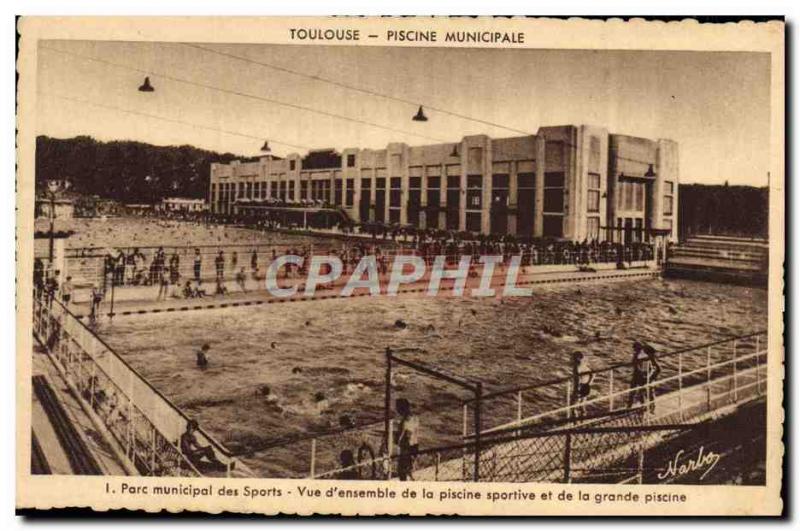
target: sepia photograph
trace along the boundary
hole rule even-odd
[[[18,274],[18,326],[29,348],[18,347],[18,378],[27,381],[17,404],[28,411],[17,427],[28,442],[18,472],[36,481],[93,476],[117,479],[90,494],[148,495],[148,500],[219,497],[216,480],[245,499],[302,504],[307,492],[341,489],[328,503],[367,503],[396,489],[438,485],[435,501],[525,502],[525,488],[546,504],[545,486],[572,488],[605,488],[606,504],[638,492],[646,512],[684,501],[683,487],[779,488],[782,373],[783,159],[776,137],[776,57],[762,49],[640,48],[536,46],[529,20],[273,19],[281,40],[243,41],[220,27],[162,38],[39,38],[27,41],[28,104],[18,147],[29,150],[27,171],[18,173]],[[783,26],[778,22],[769,36],[783,48]]]

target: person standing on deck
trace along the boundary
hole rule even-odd
[[[60,274],[60,270],[56,270],[53,275],[49,276],[45,284],[46,296],[48,309],[52,307],[52,303],[59,289],[59,282],[58,278]]]
[[[67,276],[65,281],[61,287],[61,297],[65,307],[69,309],[69,307],[74,289],[71,276]]]
[[[633,345],[632,375],[627,405],[628,409],[632,408],[635,402],[648,406],[649,413],[654,413],[655,409],[655,391],[653,387],[649,385],[657,378],[661,371],[661,368],[655,355],[655,350],[652,346],[635,341]]]
[[[91,292],[91,299],[90,301],[91,305],[89,319],[91,323],[95,323],[100,312],[100,304],[102,300],[104,295],[102,291],[98,288],[97,284],[93,284]]]
[[[224,278],[224,265],[225,261],[224,254],[223,250],[219,250],[217,257],[215,258],[216,276],[217,283],[223,282]]]
[[[44,290],[44,278],[45,274],[44,269],[44,265],[42,259],[36,258],[34,262],[33,274],[34,292],[36,298],[39,299]]]
[[[175,285],[178,283],[180,276],[179,272],[180,262],[180,258],[176,249],[169,259],[170,281],[171,285]]]
[[[582,417],[586,413],[584,404],[591,393],[591,385],[595,376],[588,362],[587,357],[581,352],[577,351],[572,353],[572,404]]]
[[[195,248],[195,252],[193,264],[194,275],[195,281],[199,283],[201,278],[202,258],[199,248]]]
[[[395,408],[400,417],[398,428],[396,435],[396,441],[399,451],[397,472],[400,481],[413,480],[413,470],[414,460],[418,450],[419,419],[412,414],[410,402],[404,398],[399,398],[396,402]]]

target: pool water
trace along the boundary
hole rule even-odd
[[[449,298],[362,298],[125,317],[100,326],[99,334],[162,392],[232,450],[242,453],[337,428],[341,415],[350,415],[358,425],[382,419],[385,361],[384,350],[387,346],[425,349],[407,356],[483,383],[486,392],[568,376],[570,353],[578,349],[588,354],[593,368],[628,360],[633,339],[649,341],[660,353],[764,329],[768,323],[766,290],[698,282],[656,279],[597,285],[542,287],[529,298],[503,299]],[[458,442],[461,431],[460,401],[470,395],[450,384],[400,368],[395,373],[393,394],[409,398],[422,419],[421,447]],[[299,476],[306,472],[307,444],[290,445],[281,450],[250,452],[245,462],[261,476]],[[210,344],[208,369],[195,367],[195,353],[205,342]],[[264,384],[270,388],[270,399],[259,393]],[[485,425],[495,425],[489,409]],[[563,397],[545,397],[556,405]]]

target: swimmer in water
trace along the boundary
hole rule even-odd
[[[196,354],[196,363],[197,367],[203,369],[207,368],[209,363],[207,353],[210,349],[210,346],[206,342]]]

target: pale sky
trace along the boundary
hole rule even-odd
[[[681,182],[766,185],[769,156],[769,55],[750,53],[513,50],[201,44],[209,48],[473,117],[534,134],[541,125],[589,124],[607,127],[611,133],[676,140],[679,145]],[[174,43],[135,43],[43,41],[39,51],[37,133],[62,138],[88,134],[100,140],[135,140],[160,145],[189,145],[248,156],[256,155],[264,139],[268,139],[276,156],[311,148],[384,147],[390,141],[417,145],[460,140],[463,135],[517,136],[521,134],[426,109],[428,122],[411,121],[417,105],[392,101]],[[246,135],[240,136],[142,116],[146,114]],[[48,47],[133,68],[122,68],[52,51]],[[144,76],[147,70],[156,92],[144,93],[137,90]],[[351,121],[286,106],[275,102],[305,107],[357,120]],[[206,85],[274,101],[268,102],[200,86]],[[389,131],[356,121],[373,122],[397,131]],[[126,114],[106,107],[127,109],[141,114]],[[191,81],[195,86],[162,76]],[[78,99],[107,108],[73,101]]]

